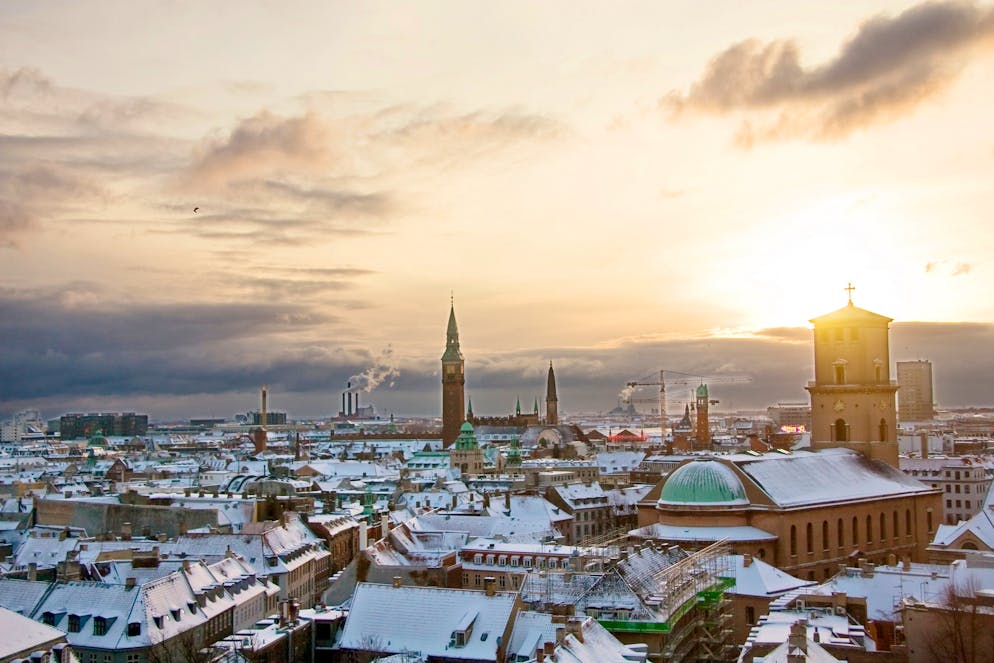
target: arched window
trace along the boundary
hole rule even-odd
[[[829,525],[826,519],[822,525],[822,537],[823,549],[827,551],[830,547],[829,534]]]
[[[844,532],[843,519],[839,518],[837,522],[837,547],[841,549],[844,547]]]
[[[978,550],[977,546],[973,542],[967,541],[961,545],[961,548],[965,550],[977,551]]]
[[[912,523],[911,510],[907,508],[905,516],[905,535],[909,537],[912,533]]]
[[[765,559],[765,549],[763,548],[759,548],[758,551],[758,557],[761,559]]]
[[[848,442],[848,426],[844,419],[839,418],[835,421],[833,439],[837,442]]]
[[[866,521],[866,540],[868,544],[872,543],[873,539],[872,526],[872,516],[867,514]]]
[[[806,550],[810,555],[813,551],[813,530],[812,523],[808,522],[806,526]]]
[[[883,418],[881,418],[879,424],[879,440],[882,442],[887,441],[888,437],[888,426],[886,420]]]
[[[886,532],[886,518],[884,513],[880,513],[880,524],[879,537],[881,541],[885,541],[887,537]]]
[[[857,546],[859,541],[858,530],[858,519],[855,515],[852,520],[852,542],[853,546]]]
[[[796,526],[792,525],[790,531],[790,554],[793,556],[797,554],[797,531]]]
[[[892,513],[892,535],[895,539],[899,537],[899,525],[898,514],[895,509]]]

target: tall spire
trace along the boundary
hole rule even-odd
[[[550,360],[547,383],[546,406],[546,423],[552,425],[558,424],[558,401],[555,375],[552,363]]]
[[[521,412],[520,397],[518,397],[516,401],[516,415],[520,416]]]
[[[448,320],[446,340],[446,348],[442,358],[442,362],[449,361],[463,361],[463,356],[461,353],[459,341],[459,333],[454,311],[454,300],[450,306],[450,315]]]

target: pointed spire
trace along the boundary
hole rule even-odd
[[[518,397],[516,401],[516,415],[520,415],[521,413],[520,397]]]
[[[468,401],[467,416],[467,420],[469,420],[473,418],[473,407],[471,397],[470,397]]]
[[[539,412],[539,407],[537,397],[535,397],[534,402],[534,411],[533,409],[534,414],[538,414]]]
[[[547,395],[546,397],[547,401],[554,400],[558,400],[557,395],[556,380],[552,362],[550,360],[547,383]]]
[[[463,361],[463,356],[461,353],[459,339],[459,333],[454,311],[454,299],[450,305],[450,313],[448,321],[446,340],[446,348],[442,358],[442,362],[449,361]]]

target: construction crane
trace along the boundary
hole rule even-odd
[[[698,383],[702,384],[706,382],[713,383],[745,383],[753,381],[750,376],[705,376],[664,369],[660,369],[658,381],[633,381],[625,384],[630,389],[646,386],[659,386],[659,408],[661,427],[665,431],[667,420],[666,403],[666,385],[689,384]],[[691,396],[690,403],[692,409],[694,406],[694,398]],[[668,378],[668,375],[682,376],[676,379]],[[720,401],[711,399],[710,404],[716,404]],[[645,399],[638,399],[638,402],[645,402]]]

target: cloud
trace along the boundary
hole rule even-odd
[[[102,190],[94,183],[66,169],[43,166],[36,166],[12,171],[0,169],[0,247],[15,248],[23,235],[38,228],[43,221],[67,209],[76,209],[98,200],[102,195]]]
[[[858,129],[893,120],[912,111],[950,86],[974,54],[989,52],[994,44],[994,10],[962,2],[925,2],[894,16],[878,16],[865,21],[834,57],[818,65],[804,67],[799,46],[789,39],[765,43],[752,39],[735,44],[713,58],[703,75],[685,92],[674,91],[661,100],[661,105],[677,115],[694,112],[718,114],[741,112],[746,115],[736,140],[746,147],[756,141],[797,136],[823,140],[841,138]]]
[[[6,101],[10,98],[16,96],[33,96],[45,93],[52,89],[52,82],[37,69],[26,67],[11,71],[0,66],[0,98]]]
[[[964,261],[954,261],[943,259],[941,260],[935,260],[927,262],[925,266],[925,273],[930,274],[937,275],[960,276],[969,274],[972,269],[972,264]]]
[[[331,135],[327,126],[320,118],[310,113],[296,117],[283,117],[265,111],[242,121],[224,138],[209,138],[199,147],[186,177],[188,188],[206,190],[222,188],[230,182],[255,179],[276,172],[291,170],[311,173],[322,169],[328,165],[332,150]]]

